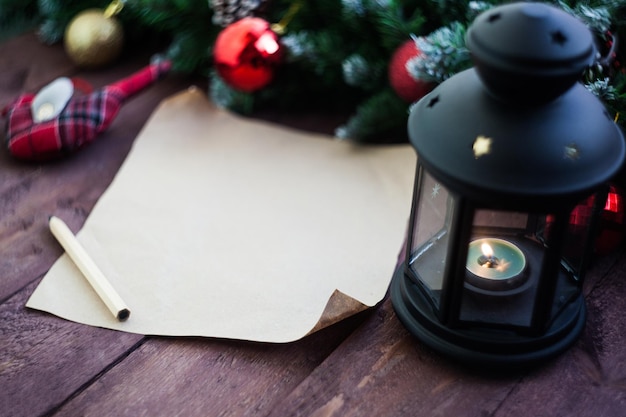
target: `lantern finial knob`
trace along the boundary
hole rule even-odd
[[[597,52],[592,34],[585,24],[561,9],[541,3],[527,3],[523,2],[504,5],[492,8],[478,16],[468,30],[466,40],[479,75],[488,91],[497,98],[505,101],[532,104],[550,101],[562,94],[574,85],[581,77],[585,69],[592,65],[597,56]]]

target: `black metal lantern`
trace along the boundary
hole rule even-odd
[[[391,288],[391,299],[400,321],[420,340],[443,353],[472,364],[523,365],[549,359],[566,349],[577,339],[584,327],[586,313],[582,291],[583,276],[593,254],[594,230],[607,196],[608,182],[620,169],[625,155],[624,137],[600,101],[577,81],[598,56],[592,35],[585,25],[560,9],[540,3],[515,3],[493,8],[479,16],[468,30],[466,40],[476,67],[449,78],[412,107],[408,125],[410,139],[419,157],[405,260],[395,273]]]

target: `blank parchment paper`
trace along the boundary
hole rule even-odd
[[[28,307],[46,311],[76,322],[141,334],[203,336],[271,342],[295,341],[321,326],[325,307],[348,310],[330,313],[338,319],[383,300],[403,241],[409,213],[416,158],[409,145],[363,146],[243,118],[214,107],[200,90],[191,89],[162,102],[139,135],[126,161],[77,236],[132,311],[128,322],[116,321],[65,254],[55,263],[27,302]]]

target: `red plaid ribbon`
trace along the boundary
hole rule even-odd
[[[171,66],[170,61],[162,61],[148,66],[126,78],[87,95],[73,98],[56,118],[35,124],[31,110],[31,104],[35,96],[34,94],[23,94],[3,110],[2,115],[8,117],[6,128],[6,144],[11,154],[19,159],[32,160],[47,160],[59,157],[75,151],[94,140],[97,135],[109,127],[126,99],[147,87],[167,73]]]

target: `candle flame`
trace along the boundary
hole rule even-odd
[[[483,243],[481,246],[481,249],[484,256],[488,257],[492,257],[494,254],[492,247],[487,243]]]

